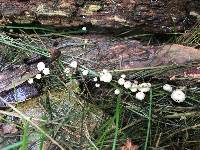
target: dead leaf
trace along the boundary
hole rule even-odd
[[[137,150],[138,148],[138,146],[133,143],[132,142],[130,139],[127,139],[125,145],[120,148],[120,150]]]
[[[175,74],[174,76],[170,77],[170,80],[175,80],[176,78]]]
[[[3,134],[10,134],[15,133],[19,130],[16,128],[16,125],[12,124],[3,124],[2,127]]]

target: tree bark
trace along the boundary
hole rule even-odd
[[[196,19],[195,17],[189,14],[200,14],[200,0],[120,0],[116,1],[106,0],[99,1],[99,0],[92,1],[78,0],[52,0],[48,1],[44,0],[0,0],[0,6],[1,4],[0,12],[1,18],[0,23],[2,24],[17,23],[21,24],[28,23],[34,23],[36,22],[43,25],[49,25],[57,27],[70,27],[86,25],[90,24],[90,25],[101,28],[113,28],[119,30],[111,30],[114,32],[127,29],[132,30],[149,32],[158,33],[165,33],[182,31],[187,29],[195,23]]]
[[[200,51],[197,49],[180,45],[174,44],[169,45],[153,46],[143,45],[138,41],[129,39],[125,40],[117,39],[111,39],[107,37],[103,36],[91,35],[84,35],[86,36],[81,36],[65,38],[50,39],[45,37],[46,38],[41,38],[42,40],[41,46],[45,45],[51,54],[51,58],[54,58],[54,52],[60,49],[61,55],[61,59],[64,63],[65,67],[68,67],[68,64],[74,59],[78,61],[78,64],[86,67],[97,72],[107,68],[109,71],[116,70],[112,73],[115,77],[118,73],[125,72],[129,79],[134,79],[133,73],[138,71],[154,69],[153,72],[161,68],[166,70],[160,74],[156,73],[153,77],[155,79],[159,78],[168,79],[174,78],[176,76],[190,78],[198,80],[200,79],[200,65],[197,63],[193,65],[187,65],[187,67],[180,68],[178,65],[183,65],[191,63],[189,62],[200,61]],[[16,85],[15,91],[20,88],[19,92],[24,92],[23,95],[32,96],[34,96],[38,93],[33,93],[33,95],[30,95],[29,89],[34,87],[29,88],[26,83],[24,87],[24,85],[30,77],[33,77],[40,72],[37,70],[37,61],[32,64],[22,64],[16,67],[11,70],[7,69],[0,73],[0,96],[8,97],[9,102],[14,102],[17,100],[12,100],[9,98],[13,98],[13,89]],[[171,69],[167,68],[167,70],[161,66],[166,66],[175,65],[175,67]],[[6,106],[2,103],[0,103],[0,107]],[[12,39],[13,42],[18,39]],[[4,46],[1,46],[1,49],[4,49]],[[37,43],[38,47],[41,43]],[[189,82],[191,85],[192,83],[190,80]],[[38,61],[42,61],[39,58]]]
[[[67,67],[69,63],[73,60],[77,60],[79,63],[87,68],[97,71],[102,71],[103,69],[114,70],[128,70],[133,71],[141,68],[155,68],[161,66],[171,66],[173,65],[177,67],[182,65],[186,65],[195,62],[193,69],[188,67],[183,70],[178,69],[178,72],[173,72],[173,74],[163,73],[167,76],[170,77],[175,75],[188,76],[188,77],[192,74],[196,74],[195,78],[200,79],[200,65],[198,64],[200,59],[200,53],[199,49],[194,48],[176,44],[165,44],[158,46],[144,45],[138,41],[129,39],[126,40],[122,39],[110,39],[109,37],[98,35],[94,35],[90,34],[92,35],[87,35],[71,37],[65,37],[53,39],[50,39],[46,37],[41,37],[42,41],[41,43],[37,43],[38,48],[42,47],[45,45],[50,54],[49,56],[53,59],[56,54],[51,52],[60,51],[61,55],[61,59]],[[0,73],[0,86],[1,84],[0,92],[11,89],[12,81],[15,81],[15,85],[18,85],[26,81],[27,78],[32,77],[38,73],[37,67],[37,60],[27,65],[23,64],[15,69],[11,70],[6,70]],[[0,49],[4,49],[3,45]],[[38,62],[41,61],[40,56]],[[46,62],[45,58],[42,60]],[[13,39],[14,41],[18,39]],[[29,51],[31,48],[29,46]]]

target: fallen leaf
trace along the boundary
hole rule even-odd
[[[122,150],[137,150],[138,148],[138,146],[133,143],[132,143],[130,139],[127,139],[125,145],[124,145],[119,149]]]
[[[3,134],[8,134],[15,133],[19,130],[16,128],[16,125],[12,124],[3,124],[2,127]]]

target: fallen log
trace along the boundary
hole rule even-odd
[[[6,1],[4,0],[0,0],[0,6],[1,4],[0,13],[0,25],[14,23],[23,24],[38,23],[42,25],[48,25],[56,27],[69,27],[91,25],[95,27],[95,29],[100,28],[100,30],[107,28],[114,28],[118,30],[106,30],[106,32],[110,31],[114,32],[118,32],[126,30],[133,30],[141,32],[164,33],[184,31],[193,25],[200,13],[200,0],[166,0],[157,0],[153,1],[145,0],[128,0],[112,1],[108,0],[100,1],[88,1],[80,0],[82,1],[68,0],[49,1],[43,0],[10,0]]]
[[[69,46],[60,50],[62,55],[63,59],[72,58],[76,59],[85,64],[89,64],[91,68],[93,68],[96,70],[108,69],[109,70],[118,69],[116,70],[123,69],[151,67],[170,65],[182,65],[191,62],[195,61],[199,61],[200,57],[199,55],[200,53],[199,49],[196,49],[192,47],[189,47],[177,44],[165,44],[157,46],[153,45],[145,45],[140,42],[136,40],[126,39],[127,40],[121,39],[111,39],[105,36],[91,35],[85,35],[87,36],[75,37],[76,38],[54,39],[52,42],[58,43],[58,46],[62,47],[62,45],[69,45],[73,43],[73,46]]]
[[[61,58],[66,66],[74,59],[84,66],[96,71],[101,71],[102,69],[115,70],[114,73],[116,73],[118,69],[120,73],[124,71],[129,72],[141,70],[146,69],[158,69],[164,66],[169,66],[173,65],[175,68],[181,65],[186,65],[192,62],[198,62],[200,59],[200,50],[193,48],[175,44],[168,45],[154,46],[143,45],[139,42],[135,40],[111,39],[107,37],[94,35],[87,35],[87,36],[64,38],[60,39],[60,38],[50,40],[47,38],[43,38],[43,42],[47,41],[46,42],[47,47],[52,51],[52,49],[60,49],[61,53]],[[14,88],[20,88],[20,85],[26,82],[27,77],[34,77],[38,72],[36,64],[31,65],[28,70],[23,64],[21,67],[14,68],[11,72],[10,70],[6,70],[0,73],[0,95],[6,92],[11,92],[10,90],[16,86],[18,86]],[[171,71],[171,70],[166,71],[161,75],[156,75],[158,78],[164,75],[167,80],[175,76],[188,77],[199,80],[200,78],[200,73],[199,64],[197,63],[193,65],[188,65],[187,67],[176,70]],[[52,48],[52,47],[56,42],[56,47]],[[14,41],[18,39],[13,39],[10,41]]]

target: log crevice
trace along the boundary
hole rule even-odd
[[[68,27],[79,26],[87,24],[91,24],[102,28],[107,27],[111,27],[116,29],[120,28],[135,29],[139,29],[142,31],[156,33],[161,33],[178,32],[183,31],[191,27],[196,21],[196,17],[190,15],[190,12],[194,12],[200,15],[200,1],[180,0],[158,0],[154,1],[144,0],[121,0],[114,2],[109,0],[99,1],[84,1],[66,0],[50,1],[40,0],[42,1],[34,0],[21,1],[17,0],[7,0],[9,1],[0,0],[1,9],[0,10],[1,19],[0,24],[17,23],[21,24],[28,23],[38,22],[43,25],[49,25],[57,27]]]

